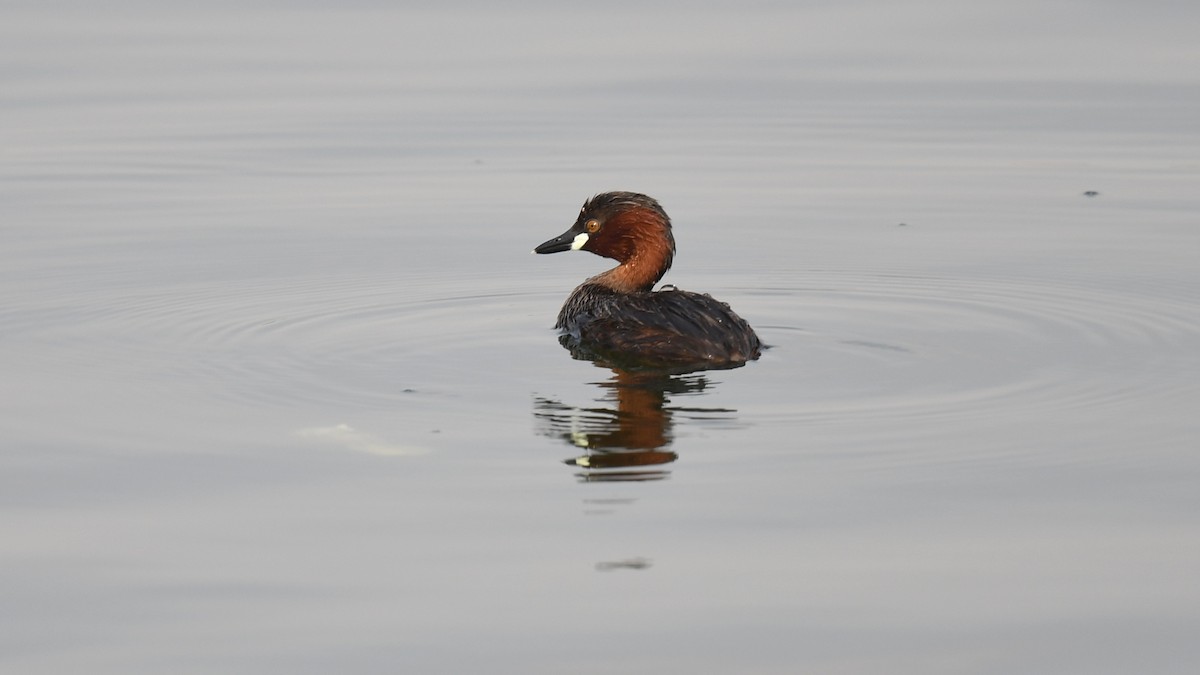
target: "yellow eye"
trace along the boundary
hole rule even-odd
[[[585,223],[585,227],[586,231],[590,234],[594,234],[600,230],[601,224],[598,220],[594,219],[590,219]]]

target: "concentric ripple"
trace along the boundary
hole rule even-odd
[[[752,310],[768,317],[758,325],[766,340],[776,346],[764,356],[763,367],[781,369],[792,382],[791,395],[779,397],[765,407],[777,418],[803,421],[894,416],[936,423],[964,417],[1019,417],[1023,412],[1086,409],[1097,415],[1120,410],[1134,398],[1169,400],[1196,395],[1200,333],[1198,302],[1177,288],[1101,288],[1069,280],[927,277],[898,274],[852,274],[823,271],[798,275],[793,284],[746,291]]]
[[[435,284],[416,279],[345,278],[334,280],[324,277],[250,284],[219,281],[128,292],[115,288],[73,289],[51,301],[38,297],[3,310],[8,342],[23,342],[26,358],[36,359],[39,376],[97,380],[189,391],[228,400],[285,406],[301,402],[365,406],[388,406],[417,392],[453,394],[454,386],[477,376],[471,371],[484,365],[488,357],[534,335],[550,339],[546,318],[535,311],[553,306],[553,299],[516,288],[494,287],[481,295],[473,278]]]
[[[758,363],[719,378],[752,389],[744,398],[719,404],[754,410],[756,421],[785,423],[901,416],[935,423],[968,417],[1020,417],[1023,411],[1087,409],[1099,415],[1119,410],[1131,400],[1195,397],[1200,335],[1198,302],[1183,290],[1150,283],[1114,289],[1071,280],[1011,279],[818,270],[776,276],[769,287],[716,284],[713,290],[753,323],[771,348]],[[570,360],[553,339],[548,327],[565,291],[534,288],[531,282],[462,277],[408,276],[399,273],[388,278],[366,275],[236,283],[218,280],[127,292],[103,285],[55,300],[9,305],[3,316],[9,341],[24,341],[46,375],[91,374],[258,405],[327,404],[389,407],[420,394],[451,399],[470,387],[486,397],[507,395],[525,372],[539,366],[554,374]]]

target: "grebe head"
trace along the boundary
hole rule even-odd
[[[574,225],[563,234],[539,245],[533,252],[543,254],[575,250],[585,250],[601,256],[617,260],[622,265],[594,279],[598,282],[623,291],[649,290],[670,269],[675,251],[670,219],[657,201],[647,195],[629,192],[610,192],[597,195],[585,202]]]

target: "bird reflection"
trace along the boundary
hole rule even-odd
[[[584,454],[565,460],[567,464],[581,469],[576,475],[582,482],[643,481],[663,480],[671,473],[663,467],[674,462],[679,455],[666,449],[673,441],[673,417],[680,413],[727,414],[735,411],[715,408],[704,409],[669,406],[670,396],[700,394],[712,385],[702,373],[678,374],[656,371],[630,371],[597,362],[598,366],[607,367],[613,375],[607,380],[593,383],[604,391],[596,407],[576,407],[546,398],[535,398],[535,414],[541,435],[560,438],[570,445],[587,450]]]

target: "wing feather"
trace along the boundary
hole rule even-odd
[[[559,327],[565,329],[568,342],[577,342],[580,347],[628,362],[717,367],[739,365],[760,355],[761,344],[752,328],[726,305],[708,295],[678,290],[637,293],[618,293],[600,286],[576,289],[564,306],[559,318]]]

